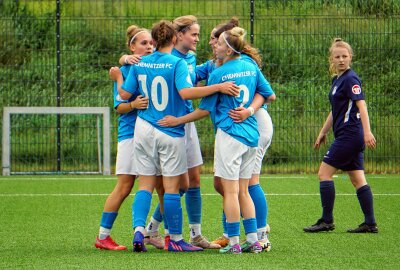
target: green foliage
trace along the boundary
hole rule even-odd
[[[356,14],[364,15],[387,16],[395,15],[399,13],[400,11],[400,5],[399,1],[395,0],[354,0],[349,2],[352,4],[353,12]]]
[[[255,1],[254,46],[260,49],[264,64],[263,71],[277,95],[277,100],[269,108],[275,127],[274,139],[265,166],[279,168],[288,162],[294,164],[290,171],[302,170],[301,166],[316,170],[322,154],[313,152],[311,146],[329,110],[329,103],[327,97],[331,82],[328,72],[328,49],[334,37],[340,36],[350,43],[354,49],[353,68],[360,75],[366,95],[373,132],[378,136],[378,142],[390,143],[392,147],[379,147],[373,154],[365,153],[379,162],[386,157],[397,157],[396,149],[400,149],[398,130],[400,101],[398,97],[400,80],[399,2],[392,0],[373,1],[369,0],[306,0],[302,1]],[[132,23],[149,28],[158,19],[169,19],[186,14],[197,15],[201,26],[201,36],[197,53],[198,64],[210,58],[208,36],[214,26],[229,19],[233,15],[239,16],[241,26],[249,30],[249,1],[234,0],[228,1],[146,1],[142,0],[128,1],[78,1],[61,1],[61,38],[60,101],[62,106],[112,106],[112,84],[108,78],[108,71],[126,51],[125,40],[125,28]],[[15,1],[0,1],[0,27],[6,31],[0,38],[0,76],[7,79],[0,82],[0,107],[9,106],[56,106],[56,64],[55,1]],[[196,123],[204,158],[212,161],[214,134],[209,118]],[[75,130],[72,122],[65,125],[72,130],[66,135],[72,141]],[[114,114],[112,133],[112,139],[116,142],[116,114]],[[27,151],[31,155],[43,151],[32,145],[32,150]],[[79,150],[73,148],[64,150],[70,153]],[[112,155],[115,156],[115,142]]]

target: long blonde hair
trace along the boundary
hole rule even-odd
[[[261,69],[262,65],[262,62],[261,57],[258,50],[250,45],[245,39],[246,31],[242,28],[238,27],[235,27],[230,30],[225,31],[220,35],[224,35],[224,37],[229,45],[230,47],[231,45],[234,50],[235,55],[239,52],[239,53],[243,53],[247,55],[253,59]]]
[[[351,46],[341,38],[334,38],[334,39],[329,50],[329,69],[330,75],[334,76],[338,73],[333,63],[332,58],[333,49],[336,48],[343,48],[347,49],[351,57],[353,56],[353,51]]]

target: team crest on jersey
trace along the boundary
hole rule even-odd
[[[353,95],[354,94],[356,94],[357,95],[361,93],[361,87],[358,85],[354,85],[352,88]]]
[[[332,95],[336,95],[335,94],[337,90],[337,86],[335,85],[332,91]]]

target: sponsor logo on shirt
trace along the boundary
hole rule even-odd
[[[352,88],[353,95],[354,94],[356,94],[357,95],[361,93],[361,87],[358,85],[354,85]]]

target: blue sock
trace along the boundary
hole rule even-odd
[[[164,229],[169,230],[168,224],[167,220],[165,216],[165,213],[163,215],[164,225]],[[165,212],[165,210],[163,211]]]
[[[222,218],[223,232],[224,234],[228,234],[227,224],[225,212],[223,210],[222,212]]]
[[[168,223],[169,231],[170,234],[182,234],[182,208],[179,194],[175,194],[165,193],[164,196],[164,209],[165,219]]]
[[[257,229],[266,227],[267,223],[267,219],[268,207],[264,192],[259,183],[248,187],[249,193],[253,201],[255,208],[257,223]]]
[[[241,221],[243,222],[244,230],[246,235],[250,233],[257,233],[257,222],[256,218],[251,218]]]
[[[370,185],[365,185],[361,187],[356,191],[357,195],[360,205],[365,217],[365,223],[369,225],[376,224],[375,217],[374,218],[373,198],[372,192],[369,186]]]
[[[226,222],[227,229],[228,235],[229,237],[240,236],[240,222]]]
[[[160,211],[160,205],[158,202],[156,209],[155,209],[153,214],[152,217],[159,222],[162,222],[163,221],[163,217]]]
[[[118,214],[118,212],[103,212],[102,215],[100,226],[109,229],[111,229],[116,218]]]
[[[327,223],[332,223],[333,221],[333,210],[335,198],[335,190],[334,181],[331,181],[327,180],[325,181],[320,181],[320,193],[322,209],[323,210],[322,215],[322,219]]]
[[[189,188],[187,191],[185,196],[186,208],[187,211],[189,224],[201,224],[202,203],[201,193],[200,191],[200,187],[196,188]]]
[[[149,191],[144,190],[140,190],[136,192],[136,193],[133,204],[132,205],[132,220],[133,228],[135,228],[138,226],[145,227],[146,225],[146,221],[150,208],[151,203],[152,195]]]

